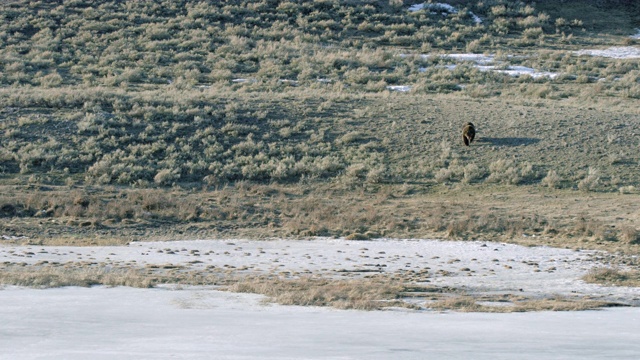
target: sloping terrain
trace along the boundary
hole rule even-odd
[[[639,131],[640,70],[637,59],[607,57],[581,50],[636,49],[637,7],[634,2],[530,2],[493,0],[481,2],[454,1],[446,5],[396,1],[341,2],[337,1],[117,2],[66,1],[13,1],[0,4],[0,219],[2,235],[12,241],[43,242],[125,242],[129,239],[202,236],[388,236],[469,238],[477,236],[521,242],[526,234],[544,235],[544,243],[637,252],[638,242]],[[462,146],[461,127],[471,120],[479,132],[471,147]]]

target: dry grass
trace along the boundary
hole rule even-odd
[[[556,298],[535,300],[521,302],[516,304],[516,311],[520,312],[531,311],[577,311],[592,310],[606,307],[625,306],[616,303],[585,299],[570,299],[560,297]]]
[[[491,295],[469,294],[455,288],[418,285],[401,275],[376,275],[352,279],[333,279],[308,276],[295,278],[286,278],[270,275],[243,275],[235,271],[208,268],[203,270],[193,270],[173,264],[155,265],[143,267],[87,263],[83,262],[61,264],[44,262],[33,265],[14,263],[0,265],[0,284],[45,288],[68,286],[79,286],[88,287],[97,285],[148,288],[163,284],[192,285],[220,285],[220,289],[233,292],[262,294],[266,296],[265,301],[286,305],[315,306],[326,306],[340,309],[379,310],[391,307],[401,307],[418,310],[428,310],[472,312],[578,311],[613,306],[621,306],[621,304],[576,297],[570,298],[555,296],[528,297],[520,295]],[[637,273],[624,273],[607,269],[592,272],[585,280],[610,285],[639,286],[640,278]]]
[[[456,296],[428,303],[424,306],[428,308],[442,311],[447,310],[465,312],[511,313],[516,312],[547,311],[579,311],[599,309],[600,308],[620,305],[615,303],[585,299],[570,299],[561,297],[541,298],[543,299],[522,298],[512,301],[506,301],[501,297],[494,299],[488,298],[479,299],[469,295],[465,296]]]
[[[609,286],[623,286],[640,287],[640,271],[636,270],[628,270],[626,271],[614,268],[596,268],[591,270],[588,274],[583,277],[583,280],[587,282],[592,283]]]
[[[44,288],[71,286],[77,286],[88,287],[96,285],[113,286],[127,286],[141,288],[149,288],[161,284],[200,285],[211,285],[221,283],[224,276],[214,271],[184,271],[178,266],[168,265],[151,268],[140,268],[133,266],[120,266],[101,264],[44,264],[34,265],[8,264],[0,265],[0,284]]]
[[[398,299],[406,289],[401,283],[394,283],[390,281],[366,279],[350,280],[335,280],[307,277],[295,279],[282,279],[267,277],[259,277],[257,278],[245,278],[229,286],[227,290],[235,292],[242,292],[262,294],[267,296],[269,301],[285,305],[320,306],[329,306],[341,309],[376,310],[392,306],[401,306],[408,307],[408,304]]]
[[[127,286],[143,288],[152,287],[153,282],[149,277],[144,276],[134,269],[111,269],[103,267],[95,268],[46,267],[35,269],[30,267],[28,271],[22,268],[13,266],[8,268],[6,266],[0,274],[0,283],[7,284],[40,288],[48,288],[68,286],[76,286],[89,287],[95,285],[120,286]]]
[[[479,295],[463,294],[458,289],[418,286],[396,278],[379,277],[363,279],[341,280],[306,277],[293,279],[286,279],[262,276],[242,278],[225,289],[230,291],[262,294],[267,296],[267,301],[285,305],[320,306],[329,306],[342,309],[377,310],[392,306],[443,311],[447,310],[465,312],[494,312],[499,313],[541,311],[581,311],[613,306],[622,306],[621,304],[582,298],[567,298],[553,295],[548,297],[527,297],[519,295]],[[420,304],[420,299],[429,299],[427,303]]]
[[[29,195],[8,187],[0,201],[10,205],[17,215],[0,217],[4,235],[17,238],[8,242],[48,245],[119,245],[134,241],[191,238],[236,237],[268,238],[273,237],[303,238],[313,236],[332,236],[363,240],[380,237],[474,239],[506,241],[528,245],[542,245],[638,253],[637,231],[640,203],[636,194],[600,193],[586,195],[581,192],[533,187],[484,185],[463,186],[451,188],[446,186],[375,184],[357,190],[334,183],[323,184],[267,185],[242,182],[235,185],[214,189],[161,191],[156,189],[102,189],[95,193],[78,189],[74,190],[75,196],[67,196],[65,188],[55,188]],[[86,210],[75,212],[79,202],[87,205]],[[117,215],[124,209],[129,209],[124,217]]]
[[[621,240],[627,243],[632,244],[639,244],[640,242],[640,233],[635,227],[627,225],[622,227],[620,236]]]

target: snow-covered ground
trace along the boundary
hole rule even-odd
[[[452,54],[439,55],[440,57],[454,60],[457,62],[463,62],[472,63],[473,66],[481,71],[489,71],[507,74],[514,77],[518,77],[524,75],[528,75],[534,78],[546,77],[552,79],[556,78],[559,74],[554,72],[538,71],[532,68],[518,65],[511,65],[506,61],[496,59],[495,55],[491,55],[467,53],[456,53]],[[457,63],[444,66],[451,70],[456,69]],[[507,59],[513,58],[516,56],[508,56]],[[424,58],[432,55],[422,55]],[[427,71],[424,68],[420,71]]]
[[[475,66],[481,71],[490,71],[494,72],[501,73],[514,77],[518,77],[524,75],[528,75],[535,79],[540,78],[545,78],[556,79],[559,75],[558,73],[545,71],[537,71],[533,68],[522,66],[518,66],[512,65],[502,69],[495,66],[487,65],[489,66]]]
[[[423,54],[422,57],[426,58],[434,56],[452,60],[458,63],[469,63],[475,68],[481,71],[501,73],[514,77],[519,77],[524,75],[528,75],[535,79],[540,78],[546,78],[553,79],[557,78],[560,74],[555,72],[543,71],[537,70],[533,68],[517,65],[511,65],[508,61],[496,59],[495,55],[491,54],[490,55],[469,53],[453,53],[451,54]],[[387,90],[406,92],[411,90],[411,86],[407,85],[396,85],[394,86],[387,86]],[[451,70],[455,69],[460,65],[454,63],[442,66],[438,66]],[[420,68],[419,71],[424,73],[429,68]],[[406,54],[401,54],[400,57],[406,57]],[[509,56],[506,58],[513,58],[516,56]]]
[[[612,47],[605,49],[587,49],[576,51],[575,50],[574,54],[579,55],[585,55],[603,57],[621,59],[635,59],[640,58],[640,48],[631,46],[623,46],[621,47]]]
[[[386,87],[389,90],[401,92],[407,92],[411,90],[411,86],[405,85],[391,85]]]
[[[421,4],[414,4],[408,8],[409,12],[415,12],[420,11],[425,9],[429,10],[431,14],[441,14],[442,16],[446,16],[450,14],[458,14],[458,9],[450,4],[444,3],[423,3]],[[479,25],[483,22],[480,17],[470,11],[469,14],[472,18],[474,22]]]
[[[428,273],[428,285],[455,287],[474,293],[517,293],[530,296],[541,296],[555,294],[566,296],[587,296],[608,301],[616,301],[640,306],[640,288],[608,287],[585,283],[580,278],[594,267],[609,266],[597,252],[579,251],[546,247],[525,247],[516,245],[475,241],[442,241],[419,239],[410,240],[382,239],[367,241],[318,238],[311,240],[206,240],[159,242],[135,242],[127,246],[80,247],[0,246],[0,263],[46,264],[89,263],[120,267],[124,266],[141,267],[152,265],[182,265],[186,270],[231,269],[240,274],[287,274],[291,276],[303,276],[309,274],[332,278],[359,277],[374,273],[387,274]]]
[[[169,288],[139,289],[121,287],[63,288],[41,290],[10,287],[0,290],[0,360],[87,359],[339,359],[638,359],[640,352],[640,308],[631,308],[581,312],[555,312],[500,314],[385,311],[371,312],[336,310],[328,308],[283,306],[261,303],[261,296],[228,293],[202,288],[175,290]]]

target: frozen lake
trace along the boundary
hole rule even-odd
[[[0,359],[251,359],[563,359],[638,359],[640,354],[640,308],[631,308],[578,312],[546,312],[503,314],[384,311],[371,312],[338,310],[328,308],[264,305],[258,295],[236,294],[201,288],[173,290],[167,288],[139,289],[122,287],[60,288],[43,290],[8,287],[0,291]]]

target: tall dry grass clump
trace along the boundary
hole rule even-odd
[[[618,268],[601,267],[597,267],[590,270],[582,279],[587,282],[609,286],[632,286],[636,287],[640,286],[640,271],[634,270],[622,270]]]
[[[541,184],[550,188],[558,188],[561,186],[561,182],[562,180],[555,170],[549,170],[546,176],[542,179]]]
[[[0,274],[0,283],[40,288],[49,288],[69,286],[75,286],[88,287],[96,285],[117,286],[127,286],[143,288],[148,288],[154,286],[154,281],[150,277],[145,275],[134,269],[112,269],[105,267],[77,267],[71,268],[49,266],[36,269],[30,269],[26,270],[21,268],[5,268]]]
[[[89,287],[98,285],[109,286],[125,286],[141,288],[150,288],[160,284],[199,285],[209,285],[223,283],[225,276],[213,270],[207,271],[184,270],[181,266],[171,264],[155,265],[149,265],[145,268],[133,266],[121,266],[101,264],[89,264],[81,262],[63,264],[47,263],[24,266],[20,264],[8,264],[0,265],[0,284],[6,284],[39,288],[49,288],[71,286]]]
[[[404,290],[402,285],[386,281],[366,279],[356,280],[332,280],[307,277],[295,279],[282,279],[263,277],[242,279],[226,288],[234,292],[246,292],[266,295],[270,301],[285,305],[320,306],[329,306],[344,309],[377,310],[385,307],[403,305],[398,299]]]
[[[426,303],[425,307],[435,310],[446,311],[473,312],[500,313],[528,312],[535,311],[578,311],[591,310],[609,306],[617,306],[618,304],[610,303],[602,301],[556,297],[537,299],[512,297],[512,299],[503,299],[499,298],[494,301],[490,298],[476,298],[472,296],[463,295],[461,296],[454,296],[432,302]]]
[[[640,231],[633,226],[627,225],[628,226],[623,226],[620,230],[620,239],[624,242],[630,244],[640,244]]]
[[[598,187],[600,183],[600,179],[599,170],[593,167],[589,167],[587,175],[583,179],[578,182],[578,189],[582,191],[595,191]]]

